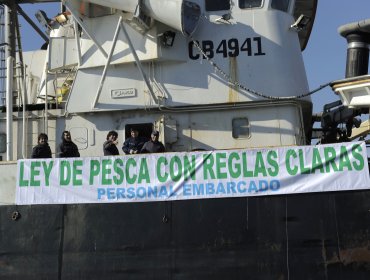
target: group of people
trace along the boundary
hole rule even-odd
[[[80,154],[77,146],[71,139],[71,135],[69,131],[63,131],[62,138],[62,142],[59,144],[58,157],[64,158],[73,157],[80,157]],[[47,134],[43,133],[40,133],[38,137],[38,143],[33,149],[32,153],[31,158],[50,158],[52,157],[52,153],[50,147],[48,143],[48,138]]]
[[[155,130],[151,134],[151,138],[148,142],[146,138],[144,138],[139,136],[139,133],[137,129],[133,128],[130,132],[132,137],[127,138],[123,144],[122,149],[125,154],[151,153],[158,153],[165,152],[165,148],[162,142],[159,141],[159,132]],[[115,131],[110,131],[107,135],[106,140],[103,145],[103,151],[105,156],[112,155],[119,155],[119,151],[117,147],[118,141],[118,133]]]
[[[140,137],[137,129],[131,129],[131,137],[127,138],[123,145],[122,149],[125,154],[152,153],[158,153],[165,152],[165,148],[162,142],[159,141],[159,132],[155,130],[151,134],[151,138],[148,142],[146,138]],[[80,154],[77,145],[72,141],[70,131],[63,131],[62,137],[62,141],[59,145],[58,150],[58,157],[62,158],[75,157],[80,157]],[[31,158],[52,158],[52,153],[48,141],[48,136],[44,133],[40,133],[38,136],[38,144],[33,149]],[[109,131],[107,135],[106,140],[103,145],[103,150],[104,156],[119,155],[119,151],[117,147],[118,141],[118,133],[115,131]]]

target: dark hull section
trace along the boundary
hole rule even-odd
[[[269,197],[218,199],[149,203],[23,206],[0,206],[0,279],[195,279],[370,279],[370,191],[356,192],[326,193]],[[15,211],[20,212],[20,217],[12,216]]]

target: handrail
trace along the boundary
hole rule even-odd
[[[45,72],[45,106],[44,124],[44,133],[48,134],[48,63],[46,63]]]
[[[136,64],[139,69],[141,75],[146,84],[151,95],[154,101],[158,104],[158,98],[156,97],[148,79],[143,69],[140,61],[138,57],[135,49],[127,32],[122,21],[121,22],[121,27],[124,33],[127,40],[127,42],[132,53],[134,57]]]

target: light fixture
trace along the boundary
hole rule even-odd
[[[67,18],[66,13],[62,13],[58,14],[55,18],[55,19],[59,24],[63,24],[67,22],[68,19]]]
[[[45,12],[42,10],[38,10],[35,14],[36,19],[38,20],[40,24],[44,26],[48,29],[51,29],[50,23],[51,21],[47,16]]]
[[[171,31],[165,31],[164,33],[160,34],[161,40],[162,45],[166,47],[172,47],[173,45],[176,34],[175,32]]]

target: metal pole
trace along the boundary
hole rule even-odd
[[[17,7],[18,11],[23,17],[32,27],[44,40],[45,42],[49,42],[49,38],[48,37],[28,16],[17,3]]]
[[[11,45],[11,33],[10,22],[11,24],[10,15],[11,10],[5,4],[4,9],[4,30],[5,42],[6,46],[5,49],[6,69],[7,67],[6,74],[6,118],[6,131],[7,161],[11,161],[13,158],[13,111],[13,66],[14,58],[10,55],[12,54]]]
[[[5,61],[10,55],[10,14],[9,16],[10,11],[9,7],[6,5],[4,5],[4,33],[5,57]]]
[[[13,61],[14,61],[13,57],[9,56],[6,61],[7,61],[7,69],[6,90],[6,117],[7,123],[6,127],[7,133],[6,131],[7,143],[7,161],[9,161],[13,160],[13,105]]]
[[[46,63],[45,76],[45,109],[44,126],[44,134],[45,132],[48,136],[48,63]]]
[[[79,33],[78,30],[79,26],[77,22],[75,20],[74,22],[75,36],[77,52],[78,52],[78,66],[81,66],[82,62],[81,54],[80,37],[78,33]]]
[[[156,103],[158,103],[158,99],[155,94],[149,80],[146,75],[143,69],[140,61],[137,54],[135,49],[128,34],[124,25],[122,21],[121,22],[121,27],[127,40],[127,42],[134,58],[137,66],[142,77],[145,83],[148,88],[150,94],[155,102]]]
[[[26,67],[24,67],[23,70],[23,89],[22,94],[23,92],[22,103],[23,114],[22,117],[23,122],[22,125],[22,131],[23,135],[22,140],[22,154],[23,158],[27,158],[27,145],[26,147],[27,139],[27,118],[26,114],[27,114],[26,110],[27,100],[27,95],[26,76]]]
[[[107,71],[113,55],[113,53],[115,49],[116,44],[119,33],[122,20],[122,17],[120,17],[118,22],[114,36],[112,45],[102,74],[98,89],[97,93],[92,105],[92,109],[94,109],[99,98],[101,93],[102,89],[106,76]]]

